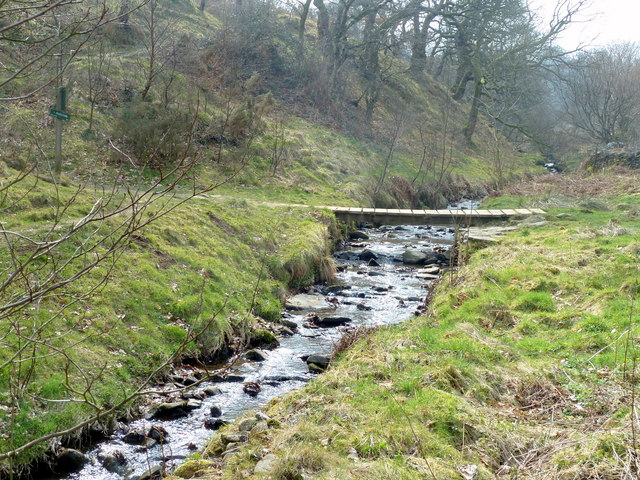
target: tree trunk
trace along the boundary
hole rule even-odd
[[[313,0],[313,5],[317,8],[318,12],[318,17],[317,26],[318,36],[321,42],[326,42],[329,34],[329,13],[327,8],[323,0]]]
[[[438,13],[432,12],[421,22],[418,14],[414,15],[413,22],[414,34],[411,46],[410,73],[414,74],[423,72],[426,68],[427,59],[426,50],[428,39],[429,26]]]
[[[472,78],[473,65],[472,60],[472,54],[471,47],[461,26],[457,25],[458,29],[455,36],[455,48],[458,59],[458,64],[455,83],[452,88],[452,98],[457,101],[461,99],[465,93],[467,84]],[[480,80],[475,78],[474,78],[474,80]]]
[[[364,40],[365,45],[364,66],[365,93],[364,97],[366,106],[365,113],[365,121],[368,126],[371,126],[373,118],[373,112],[379,96],[380,84],[379,44],[379,32],[376,31],[376,24],[377,12],[373,11],[367,16],[365,21]]]
[[[119,17],[120,15],[120,25],[122,29],[126,32],[128,32],[130,28],[129,22],[130,12],[131,11],[130,0],[122,0],[120,6]]]
[[[474,93],[471,107],[468,119],[463,131],[464,138],[467,143],[470,144],[476,127],[479,111],[480,98],[482,94],[483,82],[482,84],[481,78],[476,78],[474,83],[475,83]]]
[[[414,38],[411,47],[410,70],[409,68],[410,73],[415,74],[423,72],[426,67],[426,53],[427,35],[421,30],[420,25],[419,17],[417,14],[414,18]]]
[[[305,34],[306,22],[308,17],[310,6],[313,0],[306,0],[300,15],[300,19],[298,29],[298,43],[297,58],[297,62],[300,67],[304,59]]]

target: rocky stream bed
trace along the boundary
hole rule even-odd
[[[334,254],[339,272],[335,283],[325,286],[315,286],[305,293],[290,298],[280,326],[273,329],[279,333],[277,345],[273,342],[270,349],[255,349],[248,352],[222,376],[211,377],[180,394],[157,394],[145,417],[125,425],[121,423],[107,439],[85,454],[69,450],[67,468],[75,472],[55,478],[73,480],[144,480],[158,477],[162,471],[171,471],[193,452],[202,448],[219,427],[251,410],[258,410],[270,400],[302,386],[327,367],[334,346],[345,333],[354,328],[396,324],[419,312],[431,285],[443,272],[449,262],[449,251],[454,239],[454,230],[446,227],[426,226],[404,226],[398,227],[364,228],[353,234],[351,240]],[[197,381],[198,372],[183,371],[168,384],[156,386],[159,391],[171,391]]]

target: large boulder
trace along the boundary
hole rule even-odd
[[[592,199],[588,199],[579,203],[579,207],[589,210],[594,211],[610,211],[611,209],[608,204],[600,200]]]
[[[427,281],[431,281],[436,280],[441,277],[438,276],[440,275],[433,274],[423,273],[417,273],[419,274],[415,274],[416,278]]]
[[[161,465],[157,465],[148,469],[147,471],[140,475],[129,478],[132,480],[158,480],[162,478],[163,474],[163,469]]]
[[[298,328],[298,324],[295,322],[294,321],[283,318],[281,319],[280,320],[280,324],[290,329],[295,330]]]
[[[330,306],[322,296],[306,294],[299,294],[290,298],[286,301],[285,306],[288,310],[299,311],[312,310],[325,310],[330,308]]]
[[[279,346],[279,342],[276,336],[271,332],[267,330],[261,329],[257,329],[252,331],[249,335],[249,346],[253,348],[273,349]]]
[[[357,231],[351,232],[348,237],[352,240],[367,240],[370,238],[369,235],[361,231],[355,230]]]
[[[309,355],[306,359],[306,363],[309,364],[313,364],[323,369],[327,368],[330,362],[330,358],[328,356],[317,354],[312,354],[314,355]]]
[[[409,249],[404,252],[402,259],[403,263],[409,265],[427,265],[434,264],[438,262],[438,256],[433,252],[426,251],[421,251],[413,249]]]
[[[322,318],[318,316],[315,316],[310,319],[313,324],[319,327],[328,328],[342,326],[348,323],[352,322],[352,319],[345,317],[326,317]]]
[[[254,469],[254,474],[258,475],[263,474],[270,474],[275,467],[279,459],[276,455],[272,454],[267,454],[257,463]]]
[[[187,416],[190,411],[200,407],[202,403],[196,400],[187,400],[185,401],[171,402],[158,405],[149,412],[146,417],[148,419],[159,419],[164,420],[181,418]]]
[[[520,221],[519,225],[524,226],[541,226],[546,224],[547,223],[545,217],[540,215],[532,215]]]
[[[247,432],[251,431],[253,427],[257,424],[259,420],[254,418],[252,419],[246,419],[240,422],[238,426],[238,430],[241,432]]]
[[[200,459],[195,459],[178,466],[174,472],[175,476],[186,479],[190,479],[196,477],[199,473],[210,469],[215,466],[214,462],[208,460]]]
[[[228,424],[228,422],[219,418],[214,418],[210,419],[206,419],[204,423],[204,427],[209,430],[218,430],[224,426]]]
[[[203,393],[208,396],[213,396],[218,395],[222,392],[221,391],[218,387],[212,386],[206,386],[208,387],[204,388]]]
[[[258,395],[260,393],[261,389],[260,385],[258,383],[254,382],[247,382],[243,384],[243,391],[247,394],[254,397]]]
[[[364,249],[358,256],[358,259],[366,261],[375,260],[379,257],[374,252],[369,249]]]
[[[132,445],[140,445],[145,441],[146,436],[142,431],[137,430],[130,431],[122,438],[123,442]]]
[[[167,431],[162,426],[158,425],[154,425],[148,430],[147,437],[151,438],[157,442],[162,444],[167,442],[167,438],[169,435]]]
[[[243,433],[225,433],[220,436],[221,441],[225,444],[236,443],[242,443],[247,442],[248,438],[247,434]]]
[[[267,356],[266,355],[262,350],[257,349],[253,349],[248,351],[244,355],[247,360],[261,362],[267,360]]]
[[[62,472],[76,472],[82,469],[85,464],[89,462],[89,459],[81,452],[77,450],[68,448],[63,448],[58,454],[56,460],[58,470]]]

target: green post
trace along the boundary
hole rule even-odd
[[[55,122],[55,171],[56,175],[60,176],[62,165],[62,119],[56,117]],[[56,105],[56,110],[61,111],[66,110],[66,87],[60,87],[57,92]]]

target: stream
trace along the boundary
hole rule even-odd
[[[340,271],[331,286],[315,286],[308,292],[324,305],[324,309],[295,311],[287,310],[284,314],[285,319],[297,325],[293,335],[281,337],[279,347],[265,352],[265,361],[243,361],[234,365],[229,372],[234,380],[199,384],[191,393],[203,398],[194,401],[194,407],[187,417],[170,420],[137,420],[117,432],[85,454],[90,461],[80,470],[63,478],[70,480],[130,480],[148,478],[147,472],[165,463],[169,472],[186,457],[204,445],[216,432],[205,427],[205,421],[213,422],[212,407],[221,409],[220,419],[229,423],[249,410],[257,410],[274,398],[301,387],[315,376],[301,357],[309,354],[330,355],[334,346],[347,329],[396,324],[413,316],[426,297],[428,285],[434,281],[433,265],[429,276],[422,266],[410,266],[402,263],[403,253],[408,249],[431,251],[436,249],[440,263],[446,263],[443,259],[454,240],[454,230],[448,227],[426,226],[383,227],[362,229],[369,238],[348,243],[335,253],[335,259]],[[127,431],[147,432],[153,426],[166,430],[164,443],[150,446],[132,445],[124,441]],[[308,321],[311,315],[317,315],[316,320],[328,317],[346,317],[351,320],[345,327],[319,328]],[[261,390],[255,397],[245,393],[242,386],[246,381],[260,384]],[[120,458],[121,464],[108,470],[103,466],[105,458]],[[475,208],[471,202],[466,208]]]

